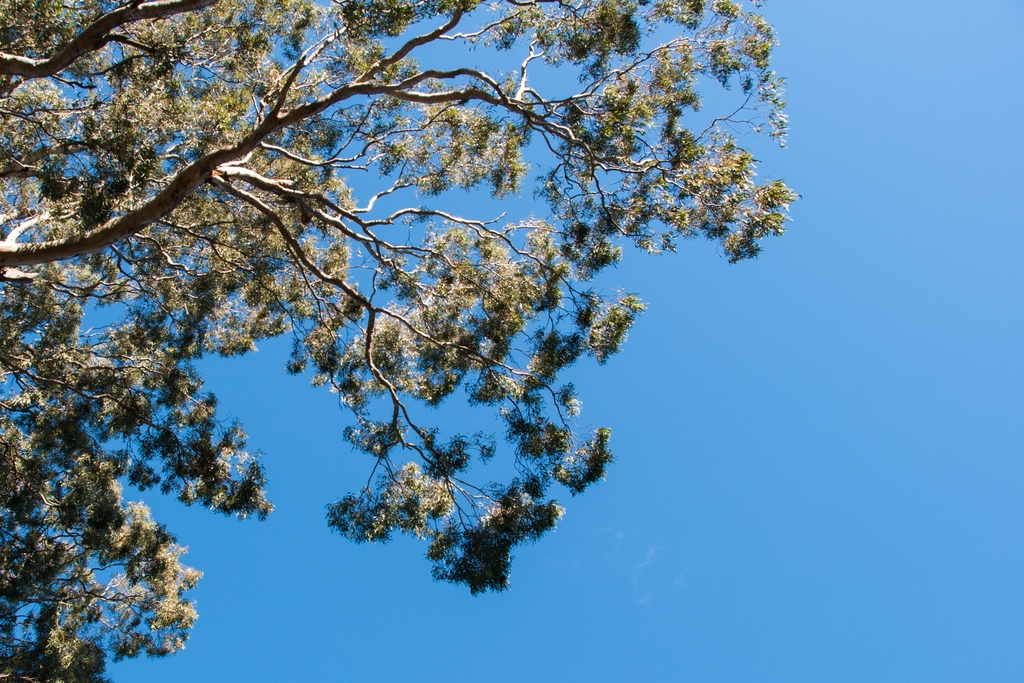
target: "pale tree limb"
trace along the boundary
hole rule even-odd
[[[164,18],[178,14],[197,11],[214,4],[218,0],[156,0],[151,2],[134,1],[100,17],[57,53],[45,59],[39,59],[0,52],[0,75],[20,76],[24,78],[42,78],[54,75],[65,69],[83,55],[102,48],[108,43],[118,39],[109,33],[122,25],[145,20]]]

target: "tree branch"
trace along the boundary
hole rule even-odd
[[[65,47],[49,58],[39,59],[0,52],[0,75],[10,75],[28,78],[42,78],[54,75],[65,69],[84,54],[100,49],[116,38],[109,35],[111,31],[125,24],[146,20],[163,18],[182,13],[196,11],[214,4],[218,0],[157,0],[140,3],[134,2],[102,16],[89,26]]]

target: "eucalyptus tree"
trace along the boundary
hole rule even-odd
[[[473,593],[506,587],[512,549],[551,530],[562,513],[551,487],[577,494],[602,477],[610,461],[609,430],[576,428],[580,402],[559,372],[587,355],[602,363],[617,351],[642,304],[636,295],[602,291],[592,280],[630,245],[649,252],[672,250],[681,238],[713,239],[731,262],[758,255],[760,239],[781,233],[792,193],[782,182],[757,180],[753,154],[737,142],[737,129],[780,137],[784,133],[780,80],[769,67],[774,32],[755,9],[722,0],[367,0],[1,0],[0,5],[0,406],[0,657],[8,679],[58,681],[103,681],[105,659],[171,654],[183,645],[196,614],[185,594],[200,574],[181,563],[182,550],[142,503],[126,503],[124,488],[158,490],[224,514],[262,517],[270,512],[260,460],[248,452],[242,427],[221,417],[196,368],[201,357],[245,355],[264,339],[288,334],[294,342],[287,370],[329,387],[350,415],[346,438],[367,457],[369,485],[328,505],[327,524],[357,543],[404,533],[425,539],[435,578],[465,584]],[[461,388],[472,404],[494,408],[504,424],[503,440],[484,433],[443,434],[422,416]],[[736,96],[735,110],[703,115],[700,89],[718,83]],[[463,191],[485,192],[511,209],[498,215],[466,215]],[[517,474],[508,482],[479,481],[490,458],[510,458]],[[524,190],[536,196],[543,218],[518,210]]]

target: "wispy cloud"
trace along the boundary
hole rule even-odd
[[[637,573],[649,566],[653,563],[659,551],[658,546],[650,546],[647,551],[645,559],[637,566]]]
[[[647,549],[645,557],[636,567],[632,581],[633,585],[636,586],[640,573],[645,569],[653,564],[657,557],[660,548],[656,546],[651,546]]]

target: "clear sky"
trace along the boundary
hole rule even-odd
[[[265,345],[256,356],[208,364],[211,386],[265,454],[276,512],[265,522],[232,520],[149,496],[155,512],[190,550],[186,561],[206,574],[194,592],[201,616],[185,651],[166,660],[129,662],[111,667],[115,683],[322,681],[521,682],[687,681],[697,683],[1022,681],[1024,676],[1024,194],[1024,4],[1019,0],[771,0],[764,10],[781,37],[775,68],[787,76],[791,132],[787,149],[757,148],[767,175],[785,178],[801,195],[786,237],[769,241],[760,259],[731,267],[707,242],[684,243],[676,256],[630,255],[610,278],[650,303],[620,355],[603,368],[587,363],[572,374],[584,403],[583,422],[612,427],[616,460],[606,481],[573,500],[556,533],[518,551],[509,592],[478,597],[430,578],[423,545],[403,538],[385,546],[356,546],[327,530],[324,506],[364,483],[369,466],[340,437],[346,418],[329,394],[283,374],[287,343]],[[438,414],[452,425],[468,414],[454,405]]]

